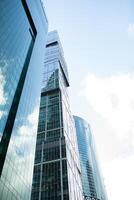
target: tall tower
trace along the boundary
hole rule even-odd
[[[83,119],[77,116],[74,116],[76,131],[78,146],[80,159],[81,169],[81,174],[83,193],[86,199],[103,200],[107,200],[107,197],[104,185],[103,180],[99,166],[99,165],[96,153],[95,146],[93,138],[91,131],[90,125]]]
[[[34,119],[38,111],[39,105],[38,100],[40,96],[40,88],[43,60],[45,48],[44,47],[47,31],[47,20],[40,0],[33,1],[33,0],[5,0],[0,2],[0,200],[17,200],[15,199],[24,200],[29,200],[30,198],[32,181],[32,171],[34,159],[33,156],[35,147],[36,133],[36,129],[37,123]],[[43,52],[38,53],[41,48]]]
[[[70,107],[68,99],[68,94],[67,90],[69,83],[67,68],[61,44],[57,33],[58,32],[54,31],[49,33],[46,46],[46,52],[44,69],[43,78],[43,86],[41,96],[39,119],[37,138],[34,168],[32,194],[31,199],[34,200],[82,200],[82,191],[80,175],[80,166],[78,156],[78,152],[73,118],[70,111]]]

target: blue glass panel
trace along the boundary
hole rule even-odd
[[[42,78],[43,60],[45,52],[45,44],[47,29],[47,23],[40,0],[33,1],[17,0],[11,1],[5,0],[0,2],[0,74],[0,141],[1,139],[0,148],[0,154],[4,148],[4,139],[9,140],[8,149],[7,147],[4,163],[0,163],[0,165],[3,165],[2,173],[0,177],[0,197],[2,200],[17,199],[30,200],[33,164],[36,134],[38,113],[41,82]],[[5,133],[5,128],[7,127],[7,123],[14,120],[9,118],[11,111],[13,113],[17,111],[11,131]],[[19,103],[18,107],[13,108],[13,103],[15,106],[15,102]],[[33,26],[37,29],[37,35],[35,40],[35,32]],[[28,7],[23,7],[25,3]],[[32,19],[34,24],[30,24]],[[17,94],[21,94],[19,98]],[[10,134],[12,138],[8,138]],[[42,50],[39,54],[40,48]],[[26,67],[27,71],[24,70]],[[30,11],[30,13],[26,12]]]

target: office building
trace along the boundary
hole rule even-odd
[[[70,107],[68,99],[68,91],[69,82],[67,68],[62,48],[57,32],[53,31],[48,34],[46,46],[46,52],[44,68],[43,80],[43,84],[41,96],[39,119],[37,138],[34,169],[33,178],[32,194],[31,197],[32,200],[83,200],[81,181],[80,174],[80,165],[78,155],[78,151],[76,139],[76,134],[74,126],[74,121],[70,111]]]
[[[35,143],[37,130],[36,129],[37,123],[34,116],[38,116],[38,113],[40,92],[42,72],[44,59],[45,45],[47,30],[47,21],[42,4],[40,0],[1,0],[0,3],[0,200],[30,200],[32,178],[32,168],[33,170]]]
[[[98,161],[96,153],[94,141],[91,131],[90,125],[83,119],[79,117],[75,116],[74,117],[78,146],[80,159],[81,169],[81,175],[83,192],[85,199],[106,200],[107,200],[107,197],[101,172]]]

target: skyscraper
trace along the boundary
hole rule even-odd
[[[46,46],[46,52],[44,68],[43,86],[41,96],[39,119],[37,138],[36,148],[34,169],[33,178],[33,183],[31,199],[34,200],[82,200],[82,189],[80,175],[80,166],[79,162],[77,144],[73,118],[70,111],[70,104],[69,106],[67,87],[69,86],[69,82],[67,68],[62,48],[57,32],[55,31],[49,33]]]
[[[35,147],[36,131],[36,124],[35,117],[38,113],[39,102],[43,60],[44,56],[46,35],[47,33],[47,20],[40,0],[33,1],[34,0],[5,0],[0,2],[0,200],[17,200],[15,199],[23,200],[29,200],[31,191],[33,161],[34,161],[33,155]]]
[[[104,185],[103,180],[99,166],[99,165],[96,153],[95,146],[93,138],[91,131],[90,125],[83,119],[79,117],[75,116],[74,117],[78,146],[80,159],[81,169],[81,177],[82,181],[83,193],[85,197],[85,199],[89,199],[93,198],[96,200],[107,200],[107,197]]]

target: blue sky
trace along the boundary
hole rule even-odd
[[[130,60],[132,60],[132,54],[130,50],[134,50],[131,46],[131,42],[128,38],[127,31],[129,23],[133,22],[133,17],[132,13],[132,8],[128,2],[123,0],[112,0],[114,1],[104,0],[92,1],[86,0],[80,1],[82,0],[69,0],[67,1],[63,0],[51,1],[53,0],[46,1],[46,9],[47,15],[49,19],[49,26],[50,30],[57,29],[60,35],[64,48],[65,54],[69,67],[72,71],[72,64],[74,64],[74,71],[77,64],[83,69],[103,75],[113,73],[127,72],[133,70],[133,66]],[[72,58],[70,56],[70,52],[74,52]],[[78,59],[78,55],[80,59]]]
[[[70,97],[71,107],[74,114],[82,116],[88,121],[89,121],[93,130],[105,180],[106,187],[108,192],[109,200],[116,200],[120,199],[124,200],[129,197],[129,198],[134,199],[134,195],[131,187],[134,185],[134,177],[132,177],[134,164],[134,97],[133,93],[134,81],[134,1],[130,0],[67,0],[44,0],[44,4],[49,22],[49,31],[57,29],[62,43],[69,72],[70,78]],[[124,175],[124,181],[121,180]]]

